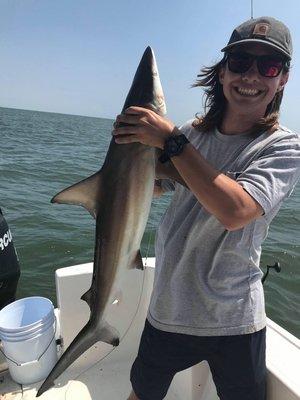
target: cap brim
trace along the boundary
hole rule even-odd
[[[282,54],[286,56],[290,61],[292,57],[290,54],[285,51],[280,47],[275,44],[269,42],[265,40],[253,38],[254,39],[245,39],[238,41],[235,42],[223,48],[221,51],[224,52],[231,48],[235,47],[237,45],[247,43],[261,43],[267,46],[277,50]]]

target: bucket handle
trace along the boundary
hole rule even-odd
[[[57,327],[57,321],[55,316],[55,325],[54,334],[51,340],[44,351],[42,353],[37,359],[38,360],[34,360],[23,363],[19,363],[7,356],[1,348],[0,346],[0,352],[4,355],[6,359],[12,362],[18,366],[23,366],[33,364],[39,361],[46,352],[50,346],[53,340],[55,339]]]

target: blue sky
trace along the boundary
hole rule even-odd
[[[168,117],[178,124],[192,117],[202,109],[202,90],[189,88],[201,67],[213,63],[221,58],[220,49],[226,44],[234,27],[250,17],[250,0],[225,0],[219,1],[185,0],[155,0],[149,1],[133,0],[0,0],[0,106],[111,118],[115,117],[121,109],[142,53],[147,46],[151,45],[155,52],[168,110]],[[299,0],[266,0],[262,1],[254,0],[254,16],[270,15],[283,21],[289,26],[293,37],[294,47],[293,66],[289,82],[286,88],[282,112],[282,123],[298,131],[300,95],[300,26],[299,22],[300,8]]]

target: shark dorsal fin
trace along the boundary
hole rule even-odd
[[[101,202],[101,194],[102,180],[101,171],[98,172],[87,178],[63,190],[56,195],[51,199],[51,203],[71,204],[78,205],[85,207],[90,214],[95,218],[97,217],[99,210]]]

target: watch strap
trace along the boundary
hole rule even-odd
[[[181,154],[183,150],[185,144],[189,143],[189,141],[185,135],[183,134],[179,134],[181,135],[173,135],[169,137],[166,139],[163,152],[159,158],[159,161],[162,163],[169,161],[171,157]],[[178,146],[174,150],[170,150],[169,146],[168,146],[171,141],[177,145]]]

